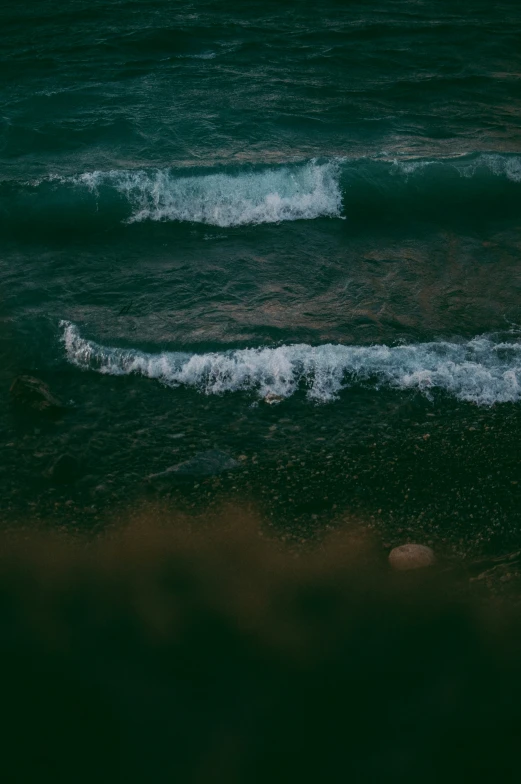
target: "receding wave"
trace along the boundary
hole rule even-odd
[[[302,387],[310,400],[326,403],[335,400],[344,389],[360,384],[407,390],[417,390],[429,396],[438,389],[460,400],[487,406],[497,403],[518,402],[521,398],[521,343],[494,341],[491,337],[481,336],[462,343],[439,341],[389,347],[385,345],[351,346],[329,344],[314,346],[305,344],[285,345],[275,348],[254,348],[197,354],[178,352],[147,353],[138,350],[107,347],[83,338],[76,325],[62,321],[64,347],[68,361],[82,369],[112,375],[138,374],[173,387],[190,387],[207,394],[220,394],[240,391],[253,393],[262,398],[272,395],[287,399]]]
[[[517,217],[521,208],[521,156],[510,154],[482,153],[446,159],[397,160],[336,158],[266,166],[184,169],[126,169],[88,172],[66,177],[54,175],[31,183],[0,182],[0,215],[5,217],[2,230],[22,225],[28,227],[70,226],[74,233],[101,224],[128,224],[155,221],[208,224],[224,228],[322,218],[345,218],[351,231],[364,226],[374,227],[380,222],[397,224],[417,220],[443,223],[462,220],[479,221]]]

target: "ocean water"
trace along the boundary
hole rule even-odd
[[[0,415],[5,517],[73,506],[75,519],[100,518],[106,506],[133,501],[147,489],[146,477],[214,448],[241,459],[241,471],[160,491],[177,504],[191,508],[233,500],[251,503],[295,536],[323,527],[340,514],[360,516],[387,537],[417,535],[468,547],[507,547],[521,539],[518,448],[521,431],[521,7],[515,1],[460,4],[429,0],[378,3],[164,2],[157,0],[78,0],[65,4],[45,0],[24,5],[4,2],[0,9],[0,374],[4,403]],[[35,422],[9,405],[8,386],[20,371],[43,378],[70,408],[58,422]],[[65,485],[48,482],[48,466],[63,453],[73,455],[79,469]]]

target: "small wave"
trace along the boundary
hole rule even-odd
[[[309,400],[326,403],[335,400],[343,389],[360,383],[406,390],[414,389],[429,395],[435,390],[441,390],[460,400],[487,406],[497,403],[516,402],[521,399],[521,343],[494,342],[493,338],[482,336],[463,343],[440,341],[390,347],[385,345],[349,346],[328,344],[316,346],[303,344],[285,345],[275,348],[256,348],[199,354],[177,352],[147,353],[136,350],[106,347],[83,338],[76,326],[68,322],[62,322],[64,347],[68,361],[82,369],[113,375],[139,374],[173,387],[185,386],[210,394],[243,391],[252,392],[263,398],[270,394],[286,398],[291,396],[301,387],[306,388]]]
[[[456,173],[462,177],[469,179],[481,173],[488,173],[498,177],[503,177],[512,182],[521,183],[521,157],[513,155],[503,155],[496,153],[483,153],[475,156],[464,156],[452,159],[414,160],[405,161],[393,160],[393,166],[397,172],[407,177],[423,173],[426,169],[441,168]]]
[[[170,169],[96,172],[82,174],[74,179],[75,183],[85,185],[90,191],[97,191],[102,187],[111,187],[126,198],[133,210],[127,222],[152,221],[186,221],[228,227],[325,217],[340,217],[342,205],[338,163],[332,160],[322,164],[312,161],[298,166],[280,166],[262,170],[246,171],[235,174],[217,173],[195,176],[181,176]]]
[[[204,60],[215,59],[218,53],[215,52],[210,51],[197,54],[187,54],[173,55],[177,59],[200,59]]]

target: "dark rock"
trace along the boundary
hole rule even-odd
[[[46,472],[46,476],[57,483],[70,483],[75,481],[79,473],[79,462],[73,455],[66,453],[59,456]]]
[[[473,594],[482,599],[508,599],[518,605],[521,603],[521,569],[519,563],[501,563],[489,569],[470,579],[469,586]]]
[[[78,483],[81,488],[86,489],[91,489],[100,483],[100,478],[96,476],[91,474],[85,474],[79,479]]]
[[[241,466],[239,462],[229,455],[219,450],[209,450],[177,465],[169,467],[165,471],[150,475],[146,478],[150,481],[177,477],[190,479],[193,478],[212,476],[235,470]]]
[[[12,399],[16,404],[40,413],[60,413],[65,407],[61,401],[53,394],[47,384],[38,378],[26,375],[22,375],[17,377],[11,385],[10,392]]]
[[[469,571],[472,575],[480,575],[489,571],[491,571],[497,566],[503,564],[509,565],[521,562],[521,549],[507,554],[477,560],[470,564]]]

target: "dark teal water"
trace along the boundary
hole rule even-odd
[[[90,495],[100,486],[125,496],[147,475],[215,446],[242,458],[248,470],[229,488],[289,518],[347,509],[378,517],[384,527],[397,516],[416,525],[421,516],[432,536],[456,529],[478,538],[494,526],[509,540],[518,535],[516,438],[521,398],[521,283],[519,264],[521,245],[521,8],[516,2],[451,2],[322,3],[74,1],[64,5],[46,1],[1,5],[0,115],[0,357],[5,393],[15,373],[26,370],[47,380],[72,406],[66,418],[48,428],[21,421],[7,404],[2,410],[3,469],[12,509],[79,492],[78,509],[97,508]],[[41,479],[48,462],[65,449],[79,457],[84,478],[63,491]],[[359,462],[373,443],[378,444],[362,472]]]

